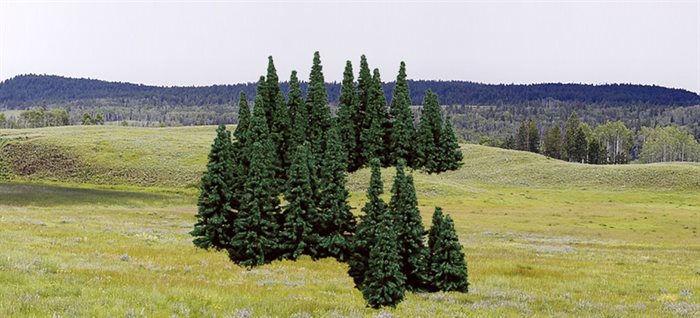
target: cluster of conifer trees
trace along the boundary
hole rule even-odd
[[[401,62],[389,110],[386,101],[379,72],[376,68],[371,75],[365,55],[361,56],[359,76],[356,85],[354,81],[352,63],[348,61],[345,68],[338,105],[338,123],[347,155],[349,171],[354,171],[367,164],[370,159],[379,158],[383,166],[394,165],[402,158],[411,167],[433,173],[457,169],[461,165],[462,155],[449,118],[443,120],[437,95],[428,90],[424,98],[419,128],[415,129],[405,65]]]
[[[242,266],[251,267],[282,259],[294,260],[303,254],[315,259],[331,257],[350,263],[350,273],[371,307],[394,305],[403,300],[404,290],[446,290],[467,291],[467,267],[451,219],[437,208],[427,246],[423,244],[424,230],[418,209],[412,178],[403,172],[409,160],[431,172],[458,168],[462,160],[458,145],[448,121],[442,123],[437,96],[429,94],[422,124],[431,129],[425,133],[423,146],[413,149],[413,117],[407,99],[403,105],[403,95],[394,95],[392,112],[397,114],[389,118],[381,88],[378,69],[370,79],[362,71],[357,88],[352,79],[352,71],[349,61],[343,86],[346,99],[336,118],[331,117],[319,53],[315,52],[307,95],[303,98],[296,72],[292,71],[288,96],[281,91],[273,61],[270,57],[266,76],[259,79],[252,115],[245,94],[240,94],[239,121],[232,138],[224,125],[220,125],[210,153],[206,172],[202,178],[196,223],[193,232],[195,246],[207,249],[225,250],[232,261]],[[363,209],[365,214],[359,224],[352,213],[345,184],[350,163],[357,169],[367,162],[372,166],[372,179],[368,194],[370,201]],[[388,207],[379,197],[383,190],[380,165],[398,164],[392,199]],[[405,68],[402,63],[400,75],[405,85]],[[354,143],[353,151],[347,151],[347,143]],[[358,111],[360,105],[366,105],[365,111]],[[368,69],[363,55],[363,70]]]
[[[351,241],[350,256],[348,260],[349,272],[355,283],[355,287],[361,290],[369,306],[376,308],[383,306],[393,306],[403,300],[406,291],[424,292],[445,291],[468,292],[468,280],[467,267],[453,223],[449,215],[443,216],[441,208],[436,207],[428,235],[428,246],[424,244],[425,232],[419,210],[412,176],[405,173],[406,162],[402,158],[398,160],[389,205],[381,199],[383,188],[379,159],[375,158],[370,161],[372,172],[367,195],[368,201],[362,209],[364,213],[356,229],[356,233]]]

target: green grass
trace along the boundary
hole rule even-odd
[[[15,171],[9,179],[20,181],[51,181],[69,183],[108,185],[128,185],[188,189],[195,191],[201,173],[205,168],[208,152],[215,133],[215,126],[151,128],[108,126],[69,126],[32,129],[0,129],[0,142],[23,146],[5,147],[7,166],[14,166],[27,161],[26,151],[33,151],[35,169],[27,174]],[[463,145],[465,156],[465,166],[458,171],[432,176],[422,175],[418,178],[433,183],[453,184],[457,187],[475,183],[499,185],[555,188],[567,186],[614,189],[625,188],[642,188],[658,190],[700,190],[700,164],[686,163],[614,165],[601,166],[570,163],[551,159],[535,154],[475,145]],[[366,171],[357,174],[357,178],[349,180],[351,187],[368,179]],[[62,159],[68,163],[55,168],[46,163]]]
[[[308,259],[278,262],[248,271],[229,262],[225,253],[195,249],[188,234],[194,221],[196,192],[188,183],[196,182],[196,172],[203,169],[214,128],[65,127],[60,128],[0,131],[0,135],[12,143],[29,143],[42,146],[56,144],[68,155],[87,162],[94,155],[96,163],[78,170],[93,173],[73,176],[40,174],[10,176],[11,183],[0,183],[0,316],[115,316],[244,317],[247,312],[256,317],[374,316],[382,312],[365,308],[360,292],[353,289],[344,264],[329,260],[314,262]],[[467,257],[472,293],[410,294],[397,308],[385,310],[400,317],[511,316],[700,316],[700,178],[700,166],[690,164],[589,166],[560,162],[532,154],[464,144],[465,166],[459,171],[432,176],[414,172],[423,219],[428,225],[434,205],[442,206],[453,217]],[[356,213],[362,205],[369,173],[366,169],[350,175],[349,186]],[[154,182],[144,182],[140,174],[112,180],[102,174],[107,168],[150,172],[157,177]],[[171,171],[192,174],[192,181],[161,174]],[[394,169],[384,169],[385,189],[389,191]]]

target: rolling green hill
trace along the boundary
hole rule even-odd
[[[69,126],[37,129],[0,130],[0,139],[4,144],[0,161],[5,167],[0,169],[0,176],[17,181],[51,181],[68,183],[142,186],[187,189],[196,189],[201,173],[205,167],[209,148],[214,136],[215,127],[209,126],[166,128],[147,128],[104,126]],[[555,188],[562,186],[616,188],[643,188],[661,190],[676,189],[695,190],[700,189],[700,164],[681,163],[595,166],[563,162],[535,154],[476,145],[464,144],[465,165],[460,170],[437,175],[416,174],[416,181],[456,188],[477,184]],[[363,191],[362,181],[368,179],[368,171],[363,170],[352,175],[349,182],[351,190]]]
[[[613,166],[591,166],[551,160],[537,154],[464,144],[465,164],[460,170],[436,175],[414,172],[420,211],[426,225],[435,206],[440,206],[453,217],[468,263],[471,287],[468,294],[452,293],[410,294],[399,306],[378,311],[365,308],[361,293],[354,289],[345,264],[329,259],[281,261],[249,270],[235,266],[224,253],[194,248],[190,234],[195,220],[197,185],[214,133],[214,127],[152,128],[78,126],[70,127],[0,131],[0,317],[214,317],[551,317],[656,317],[700,315],[700,194],[700,164],[661,164]],[[349,177],[350,203],[357,214],[363,204],[370,171],[362,169]],[[394,171],[390,168],[383,171],[386,200]]]

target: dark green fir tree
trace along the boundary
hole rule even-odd
[[[296,147],[303,144],[307,139],[307,129],[309,125],[308,110],[302,96],[302,93],[296,71],[292,71],[290,79],[290,88],[287,101],[288,105],[289,113],[291,119],[290,132],[289,149],[296,149]]]
[[[420,168],[429,173],[434,173],[439,172],[439,156],[442,156],[438,152],[439,139],[443,125],[438,98],[432,91],[428,90],[424,99],[423,108],[420,120],[420,124],[417,136],[417,142],[415,164],[415,168]]]
[[[439,155],[436,159],[440,161],[439,167],[439,171],[456,170],[463,165],[463,155],[452,126],[449,116],[445,121],[440,136],[440,142],[438,146],[438,151]]]
[[[345,150],[345,161],[348,166],[348,171],[355,171],[361,167],[357,165],[361,162],[361,151],[357,146],[359,142],[359,136],[356,132],[354,117],[356,113],[356,93],[357,89],[354,82],[353,71],[351,62],[347,60],[343,76],[338,107],[337,123],[340,131],[341,141]]]
[[[322,67],[319,52],[315,52],[311,71],[306,103],[307,105],[309,125],[306,132],[311,148],[312,154],[317,158],[322,157],[323,151],[323,147],[325,143],[325,133],[330,127],[330,109],[328,105],[328,99]]]
[[[270,140],[265,114],[265,108],[257,105],[263,105],[262,97],[259,93],[256,97],[254,111],[246,137],[251,144],[245,147],[246,156],[250,165],[247,170],[243,193],[237,218],[234,223],[234,236],[228,249],[230,259],[241,266],[251,267],[271,262],[279,257],[278,231],[280,218],[279,197],[278,187],[275,175],[274,157],[274,148]]]
[[[278,95],[281,91],[279,84],[279,78],[277,74],[276,69],[274,65],[273,57],[269,55],[268,60],[267,75],[265,79],[265,95],[263,95],[263,100],[265,104],[265,113],[267,122],[270,127],[272,132],[272,124],[274,121],[273,117],[278,103]]]
[[[385,142],[387,138],[387,133],[386,129],[388,122],[388,115],[386,107],[386,101],[381,81],[379,70],[375,69],[373,73],[372,81],[369,90],[368,103],[364,118],[363,129],[360,136],[360,140],[362,145],[362,155],[365,160],[369,160],[373,158],[378,158],[382,163],[386,163],[387,153],[387,143]]]
[[[394,307],[404,299],[405,291],[405,277],[401,270],[401,263],[397,241],[397,236],[389,220],[384,220],[377,225],[377,231],[376,242],[370,249],[367,272],[365,280],[361,290],[368,306],[374,308],[380,308],[385,306]]]
[[[323,159],[321,162],[319,188],[320,194],[319,207],[321,219],[321,252],[319,257],[334,257],[340,261],[346,261],[350,253],[350,242],[355,231],[356,221],[348,201],[349,194],[345,187],[347,166],[344,161],[345,157],[342,155],[345,151],[340,136],[337,123],[329,131]]]
[[[364,128],[366,112],[368,108],[370,88],[372,85],[372,74],[365,55],[362,55],[360,61],[360,67],[357,84],[357,93],[355,99],[355,110],[352,117],[355,124],[356,148],[356,160],[354,163],[350,163],[350,166],[358,169],[368,163],[368,159],[364,158],[362,153],[364,148],[361,138],[362,132]]]
[[[349,270],[349,274],[353,279],[355,286],[362,291],[363,284],[368,268],[369,256],[371,247],[376,244],[376,236],[379,223],[386,218],[387,210],[386,204],[381,197],[383,190],[383,183],[381,177],[381,164],[378,158],[370,159],[371,174],[370,183],[367,192],[368,201],[362,209],[363,214],[360,222],[357,227],[356,232],[351,242],[351,254],[348,260]]]
[[[442,208],[436,207],[433,217],[433,222],[429,234],[428,242],[430,253],[430,259],[429,263],[431,275],[431,283],[433,291],[447,291],[468,292],[468,277],[467,266],[462,248],[455,230],[453,221],[449,215],[442,217]]]
[[[233,134],[235,138],[232,149],[232,155],[234,179],[231,188],[231,209],[238,211],[240,208],[240,204],[244,189],[244,184],[249,163],[245,149],[248,143],[246,138],[251,116],[246,94],[241,91],[238,106],[238,123]]]
[[[276,175],[280,188],[280,192],[282,192],[287,179],[286,172],[291,165],[292,155],[289,150],[290,138],[291,133],[290,132],[291,120],[289,116],[288,109],[282,91],[278,91],[276,101],[276,106],[273,115],[270,136],[276,150],[276,162],[279,164],[277,168]]]
[[[297,259],[302,254],[307,255],[316,256],[318,252],[318,248],[320,237],[317,231],[313,226],[319,217],[315,201],[315,195],[311,186],[309,166],[310,154],[306,143],[297,147],[294,153],[292,164],[289,173],[285,195],[285,200],[288,202],[284,210],[284,221],[282,226],[280,235],[281,247],[283,252],[282,257],[293,260]]]
[[[292,119],[295,117],[296,113],[300,107],[305,107],[301,89],[296,70],[292,70],[290,77],[289,84],[289,90],[287,98],[287,103],[289,115]]]
[[[393,220],[392,225],[396,231],[401,267],[399,268],[406,278],[406,289],[413,291],[418,291],[427,289],[429,279],[427,262],[428,260],[428,251],[423,241],[425,231],[417,204],[417,200],[412,175],[406,175],[404,171],[406,164],[405,159],[399,159],[396,168],[396,174],[391,192],[392,194],[388,209],[390,217]]]
[[[198,202],[197,221],[191,234],[195,238],[193,242],[197,247],[207,249],[212,248],[219,250],[227,247],[233,234],[233,225],[236,215],[231,207],[231,186],[234,181],[232,154],[232,146],[230,134],[226,129],[225,125],[220,125],[217,129],[217,135],[211,148],[206,172],[202,177]]]
[[[393,122],[391,132],[391,164],[396,163],[398,159],[404,159],[409,166],[413,166],[413,157],[415,150],[415,136],[414,119],[413,114],[410,108],[411,103],[405,66],[405,62],[401,62],[399,72],[396,81],[396,85],[393,93],[391,105],[391,117]]]

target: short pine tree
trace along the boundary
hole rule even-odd
[[[414,146],[414,139],[415,135],[414,120],[413,114],[410,108],[411,103],[409,89],[406,77],[405,63],[401,61],[399,73],[396,80],[396,85],[392,95],[391,110],[392,125],[391,134],[391,163],[396,163],[399,158],[406,160],[410,167],[413,163],[413,156],[415,151]]]
[[[387,205],[380,196],[383,192],[383,183],[381,177],[381,165],[378,158],[370,159],[371,175],[370,184],[367,193],[368,201],[362,209],[365,214],[361,216],[361,221],[358,225],[354,236],[351,242],[351,254],[348,260],[349,270],[349,274],[353,279],[355,285],[358,289],[362,288],[368,268],[369,256],[371,247],[376,244],[376,233],[378,224],[386,217]]]
[[[468,292],[468,277],[467,266],[461,245],[455,230],[453,221],[449,215],[442,217],[442,209],[436,208],[433,217],[433,223],[429,233],[429,238],[428,243],[430,251],[430,259],[429,264],[430,268],[432,291],[449,291]]]
[[[417,200],[412,176],[404,174],[404,170],[406,163],[404,159],[399,159],[396,168],[396,174],[391,192],[392,194],[388,209],[391,221],[396,232],[402,273],[406,276],[406,289],[413,291],[418,291],[426,289],[429,278],[427,262],[428,260],[428,251],[423,242],[424,231],[425,232],[419,210],[417,206]]]
[[[390,220],[385,220],[378,224],[376,243],[371,247],[369,255],[368,266],[365,280],[361,290],[364,297],[369,307],[376,308],[387,306],[394,307],[404,299],[405,291],[405,277],[401,270],[401,261],[397,244],[397,237],[392,227]]]
[[[349,194],[345,187],[347,166],[344,161],[344,148],[340,138],[339,129],[336,123],[329,132],[323,160],[321,160],[319,190],[320,194],[319,208],[321,223],[321,240],[319,257],[334,257],[340,261],[345,261],[350,256],[350,241],[355,231],[356,220],[347,201]]]
[[[230,205],[231,197],[231,186],[234,180],[232,156],[232,147],[230,134],[226,129],[225,125],[220,125],[217,129],[217,135],[211,148],[206,173],[202,176],[198,206],[197,221],[191,234],[195,238],[193,242],[197,247],[206,249],[213,248],[219,250],[227,247],[233,234],[233,223],[235,219],[235,214]]]
[[[440,142],[438,146],[439,160],[439,167],[438,172],[458,169],[462,166],[463,156],[449,117],[444,122],[440,136]]]
[[[292,164],[289,171],[289,177],[286,188],[285,199],[288,203],[284,210],[284,221],[281,227],[280,240],[280,246],[282,250],[282,257],[293,260],[297,259],[302,254],[315,256],[317,253],[320,237],[313,225],[318,217],[318,213],[314,199],[315,196],[311,187],[309,166],[310,152],[307,145],[298,146],[294,153]]]

